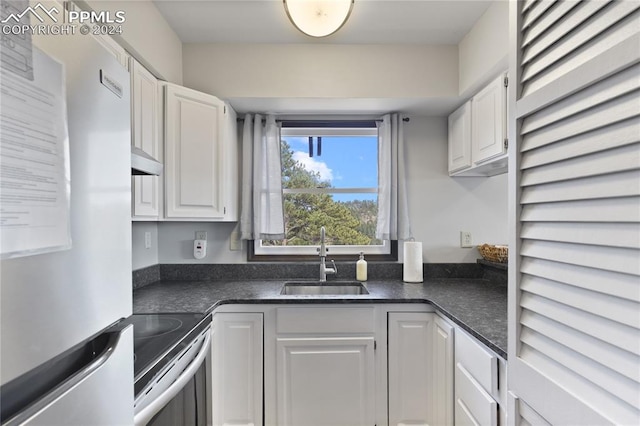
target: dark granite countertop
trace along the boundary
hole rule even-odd
[[[159,281],[134,291],[134,313],[161,313],[192,312],[209,313],[222,304],[325,303],[430,303],[441,313],[463,328],[501,356],[506,359],[507,339],[507,286],[503,283],[498,283],[484,279],[460,278],[430,279],[420,284],[407,284],[397,280],[375,280],[366,282],[366,286],[370,294],[357,296],[283,296],[279,294],[285,280],[227,280],[205,281]]]

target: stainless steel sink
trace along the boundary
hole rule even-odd
[[[324,282],[300,281],[298,282],[289,282],[285,283],[280,294],[283,295],[365,295],[369,294],[368,290],[360,283],[354,281]]]

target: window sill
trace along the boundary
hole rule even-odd
[[[247,262],[301,262],[318,261],[318,255],[256,255],[255,253],[254,240],[249,240],[248,245]],[[390,247],[391,253],[387,254],[370,255],[366,255],[366,261],[379,261],[398,262],[398,244],[397,240],[390,240]],[[326,257],[336,261],[348,261],[357,260],[358,254],[354,253],[355,254],[343,255],[330,255]]]

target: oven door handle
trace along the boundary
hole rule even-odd
[[[134,415],[134,422],[135,426],[144,426],[170,401],[179,393],[189,380],[193,377],[204,361],[210,349],[210,343],[211,339],[210,330],[208,330],[205,338],[199,352],[191,363],[175,381],[161,394],[139,412]]]

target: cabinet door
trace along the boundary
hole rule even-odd
[[[506,152],[505,142],[506,132],[506,97],[505,76],[502,75],[472,98],[472,159],[475,164],[478,164],[502,154]]]
[[[224,124],[225,104],[220,100],[213,96],[167,83],[165,101],[166,106],[165,115],[165,195],[166,217],[173,218],[223,219],[226,211],[223,204],[222,157],[222,141],[224,137]]]
[[[213,325],[212,362],[212,413],[213,425],[262,425],[263,353],[263,313],[219,313],[214,316]]]
[[[433,358],[432,397],[432,414],[431,425],[452,425],[454,422],[454,411],[453,407],[454,397],[454,328],[444,320],[437,315],[434,316],[433,333],[433,345],[432,354]]]
[[[471,167],[471,121],[472,117],[471,106],[471,101],[468,101],[448,117],[448,165],[449,174],[466,168]]]
[[[497,426],[498,422],[498,408],[497,403],[474,379],[461,363],[457,363],[455,370],[455,425],[470,425]]]
[[[130,62],[130,57],[124,48],[121,47],[111,36],[107,35],[92,35],[105,49],[111,53],[124,68],[131,71],[129,60]]]
[[[324,338],[320,337],[306,338],[277,338],[277,425],[282,426],[311,426],[324,425],[343,426],[373,425],[375,413],[374,404],[375,395],[374,350],[374,337],[364,337]]]
[[[237,114],[230,105],[226,105],[224,130],[225,134],[222,148],[224,157],[223,166],[223,176],[224,194],[223,192],[224,206],[223,210],[224,216],[224,221],[239,221],[240,205],[240,195],[239,184],[241,180],[239,162],[239,144],[238,135]]]
[[[430,408],[432,376],[431,372],[432,362],[431,348],[433,313],[389,313],[388,322],[388,377],[389,399],[389,424],[393,426],[406,424],[417,425],[430,425]]]
[[[131,57],[131,64],[132,122],[132,144],[158,160],[162,159],[159,134],[160,125],[158,90],[158,79]],[[159,214],[159,196],[160,176],[134,176],[132,192],[133,196],[132,210],[134,218],[146,217],[157,218]]]

